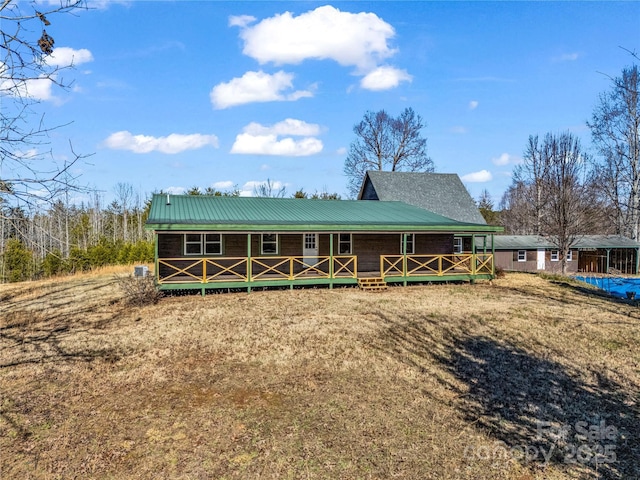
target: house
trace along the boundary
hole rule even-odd
[[[368,171],[365,175],[358,198],[358,200],[400,201],[461,222],[477,224],[486,224],[474,201],[457,174],[405,172]]]
[[[459,280],[491,279],[494,275],[492,238],[501,228],[479,223],[459,221],[401,201],[326,200],[172,195],[153,195],[147,227],[153,230],[155,239],[155,269],[156,281],[160,289],[200,289],[203,295],[207,289],[276,286],[357,284],[363,278],[377,278],[385,282],[399,282]],[[454,237],[465,238],[470,246],[469,251],[457,254],[454,250]]]
[[[486,225],[486,221],[478,210],[475,202],[465,187],[457,174],[440,173],[368,171],[365,175],[358,198],[360,200],[400,201],[461,222]],[[456,236],[454,240],[456,254],[472,250],[471,242],[469,237]]]
[[[621,236],[609,235],[586,235],[579,238],[570,249],[567,259],[567,273],[587,272],[600,273],[608,273],[612,271],[617,271],[624,274],[637,274],[640,246],[640,242]],[[543,237],[534,235],[498,235],[494,237],[495,260],[496,267],[509,271],[518,271],[535,272],[542,271],[556,273],[561,273],[560,254],[557,247],[549,240]]]

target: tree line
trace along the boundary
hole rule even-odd
[[[79,205],[70,204],[67,200],[58,198],[52,202],[32,208],[25,206],[11,206],[6,202],[0,204],[0,282],[13,282],[83,271],[107,265],[128,264],[139,262],[152,262],[154,258],[154,249],[151,233],[144,229],[151,201],[135,191],[129,184],[117,184],[115,199],[107,205],[103,205],[103,195],[94,192],[90,200]]]

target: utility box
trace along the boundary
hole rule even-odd
[[[135,266],[134,269],[134,277],[147,277],[148,275],[148,267],[143,265],[141,266]]]

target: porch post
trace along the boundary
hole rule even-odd
[[[330,278],[329,284],[329,288],[332,289],[333,287],[334,270],[333,249],[333,239],[334,235],[333,233],[329,233],[329,280]]]
[[[156,286],[157,285],[159,284],[159,253],[158,255],[159,249],[159,235],[157,231],[154,231],[154,268],[155,272],[154,273]]]
[[[608,274],[610,266],[610,249],[606,249],[607,254],[606,255],[606,268],[604,273]]]
[[[494,235],[492,232],[491,237],[491,242],[492,266],[492,276],[495,277],[495,254],[494,239]]]
[[[472,260],[471,265],[472,269],[471,274],[475,276],[477,267],[476,244],[476,239],[475,234],[474,232],[471,236],[471,242]],[[473,283],[474,279],[473,280],[472,278],[471,283]]]
[[[403,255],[403,286],[407,287],[407,233],[403,233],[403,249],[402,247]]]
[[[640,248],[638,248],[637,247],[636,252],[635,273],[634,271],[635,275],[637,275],[639,274],[640,262]]]
[[[251,242],[252,238],[251,233],[247,233],[247,262],[246,266],[247,272],[246,271],[247,285],[247,293],[250,293],[251,289]]]

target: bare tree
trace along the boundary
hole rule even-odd
[[[551,134],[547,134],[541,145],[538,135],[530,136],[528,140],[528,144],[523,157],[523,163],[518,165],[514,169],[514,179],[518,182],[528,183],[529,188],[523,191],[527,193],[527,200],[533,210],[534,228],[533,234],[542,234],[543,217],[546,203],[548,200],[547,192],[545,192],[546,182],[553,157],[552,150],[555,140]]]
[[[118,182],[114,189],[116,196],[116,200],[121,207],[123,220],[123,239],[125,242],[130,240],[128,225],[128,217],[130,204],[134,196],[134,187],[130,183]]]
[[[540,141],[537,136],[531,136],[524,157],[524,163],[515,169],[512,184],[503,197],[501,218],[503,223],[510,233],[519,234],[534,234],[544,236],[558,247],[563,274],[566,273],[566,260],[569,250],[581,236],[597,231],[599,215],[590,194],[591,185],[589,181],[589,158],[580,145],[579,139],[566,132],[556,135],[549,133]]]
[[[514,180],[504,193],[500,203],[500,224],[505,227],[506,233],[516,235],[527,235],[536,233],[536,218],[535,211],[529,201],[532,189],[531,185],[524,181],[518,181]]]
[[[563,275],[566,273],[568,251],[580,237],[591,232],[597,219],[594,218],[590,200],[587,194],[588,184],[588,157],[582,148],[578,139],[568,132],[555,136],[546,135],[543,146],[543,154],[548,162],[548,172],[544,183],[545,193],[545,209],[541,222],[542,234],[558,247]]]
[[[254,187],[253,192],[253,196],[257,197],[261,197],[284,198],[286,195],[286,187],[278,182],[274,182],[268,179],[266,181],[259,184]]]
[[[398,117],[393,117],[383,110],[376,112],[367,111],[362,121],[355,125],[353,130],[357,138],[351,143],[349,152],[344,164],[344,172],[348,179],[348,189],[350,196],[355,197],[358,193],[363,179],[366,172],[372,170],[426,172],[433,172],[433,163],[427,152],[427,140],[421,134],[421,130],[426,127],[421,117],[410,108],[406,108]]]
[[[63,88],[69,87],[60,77],[61,68],[48,61],[48,57],[54,50],[55,40],[44,28],[53,24],[52,19],[56,14],[71,12],[83,6],[84,0],[62,0],[56,8],[42,12],[35,11],[33,4],[11,0],[0,0],[0,121],[0,201],[5,202],[34,204],[55,199],[60,192],[73,186],[74,179],[70,173],[71,166],[84,156],[75,153],[70,145],[71,159],[60,162],[55,159],[52,151],[47,151],[49,143],[48,138],[50,132],[62,126],[48,127],[45,123],[43,114],[39,115],[35,107],[40,102],[34,92],[38,87],[54,85]]]
[[[620,77],[613,78],[611,90],[600,95],[598,104],[594,110],[591,121],[587,123],[591,130],[593,142],[601,158],[596,171],[601,194],[606,197],[615,216],[614,221],[618,233],[639,240],[640,215],[640,77],[637,65],[623,69]]]

